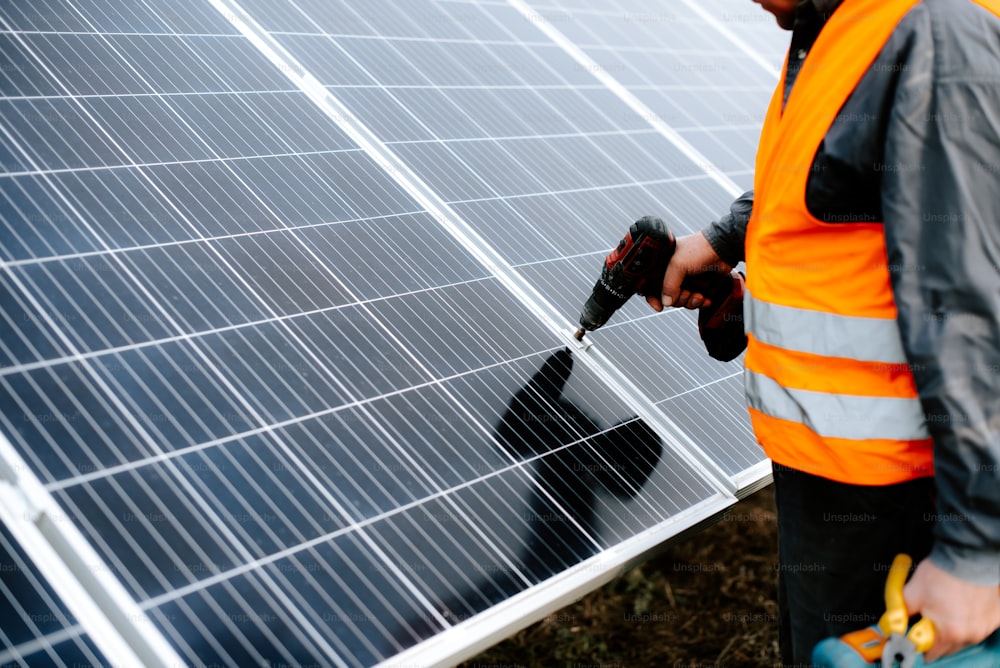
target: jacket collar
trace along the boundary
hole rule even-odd
[[[826,22],[837,8],[842,4],[843,0],[800,0],[797,8],[793,27],[787,66],[784,80],[783,103],[787,101],[800,70],[805,56],[811,48]]]
[[[817,14],[824,23],[844,0],[800,0],[799,7],[800,15],[804,9],[812,10],[807,12],[815,17]]]

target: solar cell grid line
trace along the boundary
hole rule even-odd
[[[275,12],[252,2],[244,3],[280,43],[305,60],[322,51],[323,58],[350,64],[348,74],[341,76],[340,69],[320,72],[322,82],[335,97],[344,98],[353,115],[367,121],[372,115],[361,101],[379,99],[379,108],[396,107],[393,117],[413,118],[406,127],[396,128],[386,145],[429,181],[430,185],[545,298],[563,306],[560,314],[573,322],[581,299],[554,292],[552,287],[576,282],[592,284],[594,269],[577,260],[590,252],[594,266],[608,245],[622,230],[592,219],[594,208],[574,209],[572,201],[554,190],[503,191],[502,180],[514,171],[539,179],[531,166],[544,163],[538,158],[512,154],[515,148],[503,138],[481,131],[482,137],[462,135],[452,139],[446,128],[436,126],[434,116],[406,103],[413,90],[425,90],[441,96],[441,104],[459,105],[450,92],[459,88],[471,95],[490,88],[490,98],[478,108],[493,108],[493,100],[515,82],[535,96],[537,104],[571,133],[582,134],[586,142],[594,129],[581,133],[572,116],[547,96],[554,87],[573,91],[585,109],[596,109],[589,97],[594,72],[560,53],[545,51],[546,59],[530,54],[535,42],[519,42],[507,28],[511,13],[500,19],[491,3],[423,3],[394,20],[397,7],[344,4],[334,8],[287,11]],[[726,191],[713,184],[717,169],[699,182],[676,177],[651,184],[617,167],[625,156],[600,146],[591,161],[595,175],[614,167],[624,183],[611,195],[599,180],[583,177],[577,184],[605,199],[603,206],[622,218],[652,211],[668,216],[677,231],[690,231],[691,220],[711,220],[739,189],[733,184]],[[409,39],[426,47],[429,37],[487,29],[464,13],[460,22],[442,20],[438,8],[460,6],[487,18],[494,29],[488,42],[477,42],[475,34],[462,41],[463,48],[478,44],[484,53],[475,74],[462,66],[458,55],[447,52],[457,41],[444,41],[437,59],[423,68],[399,54]],[[619,118],[648,129],[648,121],[611,96],[589,117],[602,118],[606,129],[623,130]],[[519,208],[528,197],[554,201],[563,216],[534,221]],[[525,67],[523,54],[506,66],[499,55],[490,51],[497,41],[497,31],[508,35],[511,47],[522,47],[533,59],[531,68]],[[633,152],[644,157],[640,163],[628,155],[628,169],[663,175],[668,168],[643,145]],[[757,466],[763,459],[744,428],[731,432],[740,440],[715,447],[737,447],[750,466]],[[675,330],[692,326],[682,313],[655,319],[662,332],[652,340],[668,341],[679,335]],[[650,360],[619,353],[613,361],[629,375],[648,376]],[[626,305],[613,328],[631,328],[631,321],[647,317],[638,304]],[[653,361],[656,376],[676,377],[683,365],[669,359]],[[470,120],[462,125],[467,130],[480,127],[473,103],[458,110]],[[561,167],[563,160],[550,146],[544,155],[560,166],[549,173],[584,175]],[[462,145],[504,145],[486,159]],[[656,401],[662,400],[662,389],[648,385],[641,387]],[[439,62],[446,61],[444,84],[433,79]],[[683,361],[709,371],[701,354]],[[374,62],[389,81],[382,82],[366,68]],[[371,91],[374,87],[381,91],[378,98],[354,95],[359,91]],[[380,28],[391,23],[394,37],[380,37]],[[704,171],[693,162],[681,163],[694,175]],[[341,36],[343,23],[355,28],[356,36]],[[517,120],[520,110],[505,106],[505,114]],[[664,147],[658,155],[677,156],[675,149]],[[525,17],[513,12],[520,22],[516,30],[524,32]],[[417,27],[411,17],[433,17]],[[456,188],[476,188],[466,199]],[[436,139],[415,144],[406,137]],[[531,248],[529,257],[515,254],[522,248]],[[471,63],[475,59],[467,50],[461,55]],[[381,62],[373,61],[379,43]],[[633,339],[619,350],[631,351]],[[557,252],[538,255],[547,246]],[[454,78],[464,70],[468,80]],[[370,83],[358,83],[367,72]],[[513,247],[511,240],[525,239]],[[493,141],[469,141],[493,137]],[[727,471],[735,476],[744,470]]]
[[[138,318],[129,329],[128,336],[120,336],[122,343],[111,352],[99,347],[110,342],[104,334],[90,342],[71,333],[91,319],[91,314],[80,312],[76,321],[59,315],[62,305],[57,308],[52,301],[68,284],[67,281],[76,282],[81,295],[103,291],[103,296],[90,299],[106,310],[116,302],[108,288],[108,281],[119,278],[111,276],[113,267],[134,283],[144,275],[136,259],[152,252],[158,244],[147,244],[141,251],[115,243],[113,251],[105,238],[92,243],[88,258],[102,262],[94,272],[94,264],[81,267],[94,276],[89,283],[80,283],[81,277],[66,272],[60,280],[52,280],[53,268],[63,261],[61,257],[52,257],[51,250],[37,261],[23,256],[16,267],[4,267],[7,285],[17,295],[14,306],[6,307],[14,312],[5,317],[10,322],[13,314],[31,312],[30,322],[42,322],[50,331],[44,337],[60,341],[62,360],[46,360],[45,353],[31,346],[22,346],[22,354],[28,351],[31,369],[22,364],[17,372],[3,375],[3,391],[22,403],[22,410],[46,410],[48,415],[58,415],[60,404],[52,403],[57,396],[68,403],[83,417],[74,427],[81,428],[86,421],[95,441],[88,440],[87,446],[101,442],[108,447],[145,442],[147,452],[127,457],[133,464],[142,461],[145,465],[115,470],[114,474],[96,475],[92,468],[87,471],[87,480],[70,480],[64,470],[50,484],[64,505],[88,531],[91,539],[99,543],[105,558],[113,557],[115,571],[120,572],[136,592],[158,588],[163,591],[147,609],[156,612],[155,620],[187,656],[203,657],[198,651],[198,641],[210,644],[216,655],[228,659],[230,663],[240,663],[236,656],[264,659],[264,641],[252,636],[253,633],[268,634],[273,656],[300,657],[313,650],[301,645],[318,642],[314,633],[308,639],[297,633],[298,624],[289,630],[287,621],[301,619],[293,605],[299,605],[303,611],[319,611],[322,604],[336,619],[319,616],[332,626],[335,622],[348,627],[341,642],[340,634],[322,636],[337,645],[337,650],[350,661],[363,662],[365,656],[384,656],[395,643],[409,643],[428,631],[414,632],[411,621],[370,609],[378,602],[384,607],[402,608],[413,603],[414,593],[401,593],[401,584],[407,581],[396,572],[390,579],[380,575],[386,568],[385,558],[376,564],[365,550],[373,550],[356,537],[361,522],[339,526],[342,531],[336,539],[329,534],[300,550],[289,540],[295,556],[273,564],[266,572],[255,568],[242,569],[255,562],[247,557],[248,552],[266,553],[255,541],[267,539],[274,541],[274,532],[257,526],[257,535],[249,536],[249,529],[225,519],[245,508],[252,492],[258,498],[265,492],[276,493],[278,484],[298,485],[297,489],[305,489],[301,502],[304,503],[309,493],[323,488],[314,480],[305,486],[297,475],[284,475],[285,471],[297,468],[289,463],[293,458],[275,460],[286,468],[261,471],[262,477],[249,481],[245,472],[255,465],[258,471],[265,468],[261,459],[274,451],[269,449],[273,444],[274,424],[255,426],[255,435],[231,427],[220,428],[226,422],[218,413],[225,410],[245,428],[254,410],[262,410],[264,405],[246,405],[255,396],[262,395],[248,391],[242,397],[245,402],[223,400],[218,388],[248,388],[248,383],[263,384],[257,369],[245,377],[214,378],[199,370],[199,367],[212,368],[205,362],[207,355],[211,363],[232,352],[232,341],[215,343],[214,346],[202,344],[200,331],[189,319],[195,311],[166,312],[166,305],[172,300],[165,299],[171,276],[165,276],[163,280],[146,281],[134,288],[119,281],[124,292],[145,297],[145,301],[154,303],[161,318]],[[695,507],[719,493],[681,458],[663,456],[666,463],[658,474],[661,483],[669,487],[663,493],[673,500],[673,507],[661,510],[656,518],[635,518],[628,533],[643,530],[650,521],[658,521],[672,512],[682,515],[688,506]],[[493,504],[502,511],[505,491],[529,491],[532,484],[539,486],[530,475],[524,475],[524,465],[512,464],[509,457],[493,464],[496,472],[491,478],[502,478],[502,483],[488,487],[479,482],[468,485],[475,493],[454,501],[445,497],[451,518],[462,518],[462,508],[476,503],[478,508]],[[81,219],[89,212],[82,204],[82,190],[69,190],[51,171],[32,164],[30,170],[45,187],[38,189],[34,198],[41,203],[44,194],[49,200],[58,200],[68,221],[72,215]],[[210,416],[216,418],[215,431],[231,436],[234,449],[241,448],[245,459],[217,448],[201,448],[191,453],[192,457],[182,461],[163,448],[172,446],[176,436],[170,435],[192,430],[197,422],[201,432],[197,438],[186,438],[193,448],[201,445],[197,441],[207,435]],[[365,401],[389,401],[389,394],[356,400],[350,409],[362,418],[348,423],[351,429],[358,429],[362,424],[371,426],[370,432],[380,435],[387,442],[399,442],[396,433],[400,427],[411,426],[416,419],[413,411],[401,413],[396,408],[397,422],[381,424],[391,413],[376,415],[363,412]],[[174,551],[165,566],[183,567],[187,575],[171,574],[141,549],[138,534],[134,536],[114,516],[125,511],[140,525],[143,532],[161,542],[158,548],[165,552]],[[408,524],[391,526],[378,532],[379,546],[397,555],[403,545],[413,545],[427,535],[422,526],[407,519]],[[514,329],[525,336],[517,342],[525,361],[527,352],[535,355],[530,359],[536,365],[540,354],[560,347],[557,339],[529,331],[531,327],[518,323]],[[510,573],[511,569],[504,565],[504,558],[509,564],[514,555],[505,556],[500,546],[490,546],[474,537],[457,550],[466,554],[468,549],[479,549],[480,564],[495,564]],[[248,487],[233,502],[240,505],[228,505],[219,498],[232,489],[215,477],[223,464],[238,472]],[[352,601],[357,604],[364,589],[379,600],[365,603],[358,612],[363,620],[370,620],[374,631],[362,629],[365,623],[337,611]],[[282,510],[281,525],[302,537],[302,530],[330,529],[329,518],[314,518],[308,525],[289,524],[284,513],[292,512],[291,504]],[[37,439],[26,442],[21,434],[15,439],[23,445],[55,442],[53,425],[33,425]],[[549,507],[558,510],[571,501],[576,493],[571,490],[557,499],[551,489],[542,489],[538,495]],[[217,564],[212,570],[232,565],[227,574],[205,585],[189,575],[202,575],[201,565]],[[227,323],[225,332],[216,326],[213,341],[238,330],[241,325],[253,325],[257,321],[233,322],[221,318],[214,324]],[[341,564],[361,582],[352,586],[360,588],[357,594],[328,564]],[[243,303],[246,307],[254,303],[249,298],[253,291],[245,278],[230,283],[232,291],[244,293]],[[149,187],[159,198],[178,205],[161,179]],[[451,375],[464,381],[478,376],[475,364],[465,364]],[[100,456],[85,462],[87,467],[105,467],[110,462],[122,462],[114,448],[108,450],[113,459],[101,459]],[[394,620],[401,626],[410,625],[409,631],[386,641],[386,624]],[[102,430],[115,426],[122,438],[116,441],[93,430],[95,415],[100,420]],[[255,180],[249,171],[238,175],[230,183],[253,184],[248,190],[266,185]],[[525,527],[531,526],[526,521],[507,518],[509,527],[523,541]],[[110,193],[99,188],[104,183],[90,184],[87,192],[94,196],[86,201],[99,201]],[[164,528],[157,524],[184,523],[184,532],[178,536],[165,535]],[[160,328],[179,330],[169,336],[169,342],[150,331],[162,319]],[[590,534],[597,534],[578,520],[572,521],[583,529],[577,532],[580,538],[594,544]],[[299,593],[310,589],[322,600],[326,591],[338,593],[326,596],[325,601],[305,601]],[[230,539],[222,546],[211,533],[218,530],[220,520]],[[205,238],[202,230],[190,231],[186,242],[192,247]],[[178,410],[191,417],[183,427],[171,420],[171,413]],[[232,255],[214,247],[207,255],[232,263]],[[188,383],[191,392],[182,398],[172,389],[172,383]],[[289,323],[290,319],[276,316],[263,321],[301,328],[302,322]],[[477,291],[479,295],[492,296],[492,302],[503,303],[504,294],[491,294],[496,288]],[[310,443],[310,438],[287,439],[284,444],[297,448]],[[488,424],[469,420],[466,424],[474,431],[489,431]],[[206,383],[192,386],[184,375],[201,374]],[[509,383],[515,389],[532,373],[516,374]],[[152,414],[145,413],[140,403],[146,397],[157,410]],[[492,578],[500,581],[501,590],[512,592],[509,578]],[[453,601],[448,608],[463,614],[461,605],[474,611],[468,605]],[[595,440],[583,430],[571,442]],[[136,183],[149,184],[152,177],[141,171]],[[325,561],[314,558],[307,551],[325,550]],[[200,551],[192,565],[191,557],[182,557],[180,551]],[[302,367],[288,363],[289,373],[286,377],[294,377]],[[383,587],[365,589],[377,574]],[[206,288],[206,283],[190,283],[190,293]],[[601,401],[589,407],[603,409],[607,414],[610,403]],[[563,460],[563,467],[582,461],[574,454],[570,459]],[[374,515],[367,518],[376,526],[387,518]],[[546,577],[547,570],[534,570],[533,575],[537,580]],[[31,162],[35,157],[19,148],[20,157]],[[192,218],[177,210],[175,214],[180,223]],[[476,335],[479,341],[490,342],[493,339],[484,332]],[[48,289],[25,289],[45,280]],[[274,581],[281,585],[281,592],[287,596],[274,596]],[[499,557],[481,553],[484,549],[500,550]],[[237,576],[245,579],[238,588],[229,581]],[[534,465],[546,461],[546,456],[538,454],[533,461]],[[475,355],[482,355],[491,349],[481,344]],[[400,534],[400,527],[413,526],[413,533]],[[446,405],[454,406],[453,394],[444,397]],[[5,424],[10,434],[18,433],[9,420]],[[392,394],[406,396],[406,388],[403,385]],[[73,315],[72,304],[66,299],[66,314]],[[390,512],[394,516],[406,515],[396,506]],[[606,501],[598,500],[601,508],[615,509]],[[497,412],[504,402],[493,407],[494,417],[504,418]],[[367,299],[365,308],[374,308],[376,300]],[[312,559],[307,568],[302,567],[303,556]],[[288,428],[302,423],[289,417]],[[172,290],[177,297],[189,298],[184,292]],[[511,315],[525,315],[514,305]],[[264,306],[253,306],[258,315],[263,314]],[[688,516],[675,527],[697,519]],[[328,426],[320,424],[317,430],[329,433]],[[420,608],[422,617],[427,617],[427,605]],[[275,608],[278,599],[284,599],[283,608]],[[80,350],[80,343],[89,343],[85,353]],[[40,472],[45,469],[41,459],[36,467]],[[392,300],[390,297],[377,303],[383,306]],[[152,392],[154,382],[164,389]],[[427,473],[428,467],[417,467],[418,472]],[[184,596],[172,597],[171,588]],[[496,350],[497,354],[510,356],[505,350]],[[375,376],[386,370],[376,366]],[[327,526],[317,529],[316,523],[325,522]],[[114,318],[103,319],[115,327]],[[192,402],[199,402],[203,406],[196,410]],[[295,577],[298,584],[287,583],[288,579]],[[398,541],[392,537],[403,535],[406,540]],[[81,257],[77,252],[72,261],[79,262]],[[145,210],[146,201],[135,203]],[[459,302],[442,301],[448,307]],[[575,371],[577,381],[584,370]],[[480,314],[479,319],[488,319],[488,314]],[[23,401],[41,407],[33,409]],[[498,449],[494,436],[491,447]],[[313,438],[312,445],[323,447]],[[127,553],[135,556],[122,561]],[[323,577],[324,587],[316,580]],[[394,314],[387,310],[382,317]],[[435,375],[426,382],[433,384]],[[53,361],[47,367],[42,361]],[[166,409],[167,401],[174,411]],[[317,509],[331,512],[329,507]],[[80,439],[80,433],[70,437]],[[573,514],[563,514],[573,520]],[[240,202],[240,197],[229,201]],[[155,294],[159,300],[148,297]],[[217,235],[220,238],[233,235]]]

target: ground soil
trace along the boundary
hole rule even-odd
[[[739,503],[718,523],[683,541],[575,603],[529,627],[465,663],[460,668],[598,668],[647,668],[770,667],[778,665],[776,583],[776,526],[773,491],[770,486]]]

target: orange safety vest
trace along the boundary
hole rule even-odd
[[[751,419],[757,440],[774,462],[842,482],[873,485],[891,484],[933,474],[932,445],[896,321],[897,312],[891,287],[882,222],[822,222],[806,210],[806,185],[817,149],[845,102],[874,61],[900,20],[920,0],[844,0],[824,27],[808,55],[782,111],[783,76],[772,99],[763,128],[756,163],[754,205],[746,236],[747,291],[745,313],[748,340],[745,381]],[[997,14],[1000,3],[995,0],[973,0]]]

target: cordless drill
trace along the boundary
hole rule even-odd
[[[660,297],[665,273],[676,247],[675,237],[663,221],[657,217],[647,216],[636,221],[616,247],[605,259],[601,274],[581,312],[580,327],[574,336],[580,341],[586,332],[598,329],[635,294]],[[743,330],[742,303],[744,280],[738,272],[726,273],[710,272],[685,277],[681,288],[702,294],[711,301],[711,306],[700,310],[699,317],[699,332],[711,357],[722,361],[730,361],[740,354],[746,346],[746,337]]]

